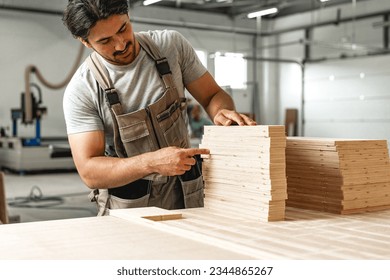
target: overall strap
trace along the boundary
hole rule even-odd
[[[120,138],[118,123],[117,123],[115,115],[119,115],[123,114],[123,109],[119,99],[119,97],[114,87],[113,86],[106,68],[100,61],[97,56],[96,52],[93,52],[86,60],[87,64],[95,79],[100,87],[105,92],[106,99],[110,106],[110,112],[112,117],[113,123],[114,141],[115,149],[119,157],[126,157],[123,145]]]
[[[120,102],[119,97],[110,79],[107,69],[100,61],[97,56],[96,52],[93,52],[86,60],[87,64],[93,75],[102,89],[104,90],[107,100],[111,107],[117,115],[123,114],[123,110]]]
[[[144,34],[140,33],[135,33],[135,37],[141,46],[145,51],[155,62],[158,72],[164,83],[165,88],[169,88],[174,87],[173,79],[172,78],[172,74],[167,58],[163,56],[160,52],[158,47],[149,35]]]
[[[96,52],[92,52],[88,58],[87,59],[87,63],[89,68],[92,72],[94,76],[94,77],[98,82],[101,87],[105,90],[113,89],[114,88],[110,79],[109,76],[107,69],[100,61],[97,56]]]

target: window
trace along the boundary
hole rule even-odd
[[[245,89],[247,82],[247,62],[242,53],[224,53],[224,54],[217,52],[215,55],[215,78],[218,84],[221,86],[231,87],[233,89]]]

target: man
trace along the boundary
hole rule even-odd
[[[88,187],[94,190],[92,199],[98,202],[100,215],[106,215],[109,209],[150,206],[156,206],[168,209],[203,206],[203,183],[194,156],[209,153],[208,149],[193,149],[189,148],[184,101],[184,87],[202,105],[216,125],[255,125],[254,121],[235,111],[233,101],[217,84],[200,62],[191,46],[179,33],[172,31],[155,31],[134,33],[129,17],[127,0],[70,0],[63,16],[63,21],[74,37],[79,39],[85,46],[96,51],[77,71],[65,91],[63,103],[69,141],[76,167],[82,179]]]
[[[194,104],[191,109],[190,112],[190,116],[189,121],[191,132],[191,137],[200,139],[202,136],[204,132],[204,126],[207,125],[212,125],[212,123],[209,119],[202,116],[202,113],[201,108],[199,104]]]

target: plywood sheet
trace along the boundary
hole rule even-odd
[[[214,237],[200,239],[201,234],[193,235],[188,231],[177,229],[176,231],[164,229],[162,222],[155,222],[144,219],[138,219],[133,215],[132,219],[125,219],[111,216],[61,220],[4,225],[0,226],[0,235],[2,239],[0,243],[0,259],[5,260],[23,259],[28,260],[32,259],[49,260],[126,260],[161,260],[196,259],[200,260],[215,259],[252,259],[254,255],[251,248],[232,244],[222,240],[218,243]]]

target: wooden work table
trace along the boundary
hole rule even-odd
[[[146,260],[151,259],[264,259],[352,259],[356,260],[375,259],[390,259],[390,210],[350,215],[341,215],[287,207],[285,221],[273,222],[260,222],[254,217],[244,217],[239,215],[239,209],[213,209],[201,208],[170,211],[155,208],[125,209],[112,211],[111,216],[58,220],[4,225],[0,225],[0,259],[6,260],[21,259],[77,259],[111,259],[115,260],[128,259]],[[143,218],[151,215],[152,219]]]
[[[1,225],[0,230],[0,236],[2,240],[0,247],[0,259],[53,259],[78,260],[85,259],[89,260],[96,259],[169,259],[246,259],[250,256],[219,247],[206,242],[189,238],[184,235],[179,235],[174,232],[163,231],[153,226],[153,222],[149,221],[141,222],[134,222],[111,216],[95,217],[15,224]]]

